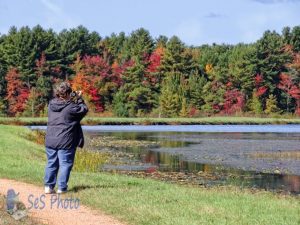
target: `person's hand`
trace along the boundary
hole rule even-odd
[[[81,91],[77,91],[77,93],[78,97],[82,97],[82,91],[80,90]]]
[[[80,90],[81,91],[76,91],[77,97],[77,101],[76,102],[77,104],[81,104],[85,102],[84,101],[82,97],[82,91]]]

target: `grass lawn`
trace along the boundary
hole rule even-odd
[[[300,118],[271,118],[249,117],[212,117],[190,118],[124,118],[102,117],[87,117],[83,119],[82,124],[87,125],[126,125],[137,124],[146,125],[167,124],[171,125],[178,124],[192,125],[197,124],[260,124],[300,124]],[[28,117],[20,117],[16,118],[6,117],[0,117],[0,124],[25,125],[46,125],[47,121],[47,117],[38,117],[34,118]]]
[[[184,225],[203,224],[273,224],[271,225],[280,224],[300,224],[300,201],[299,197],[284,196],[262,191],[251,192],[250,190],[241,190],[235,187],[211,188],[192,187],[166,183],[149,179],[136,178],[123,175],[104,173],[87,173],[73,172],[71,175],[70,185],[71,195],[80,198],[81,203],[88,205],[94,208],[102,210],[129,224],[156,224]],[[28,140],[25,138],[31,131],[24,127],[0,125],[0,177],[5,178],[9,178],[24,181],[42,186],[42,181],[45,162],[45,158],[44,147]]]

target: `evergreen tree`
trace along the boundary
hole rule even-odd
[[[163,87],[160,98],[160,106],[161,114],[165,117],[177,117],[179,112],[181,108],[180,100],[178,94],[173,92],[168,86],[163,86]]]
[[[255,90],[253,92],[252,98],[250,102],[250,107],[251,111],[258,115],[262,114],[263,112],[263,107],[261,102]]]
[[[113,110],[115,115],[119,117],[128,117],[129,115],[129,113],[128,108],[126,102],[126,97],[124,92],[121,88],[121,90],[117,92],[114,96],[113,103]]]
[[[188,109],[187,102],[186,98],[183,98],[182,100],[181,109],[179,113],[179,116],[182,117],[187,117],[188,115]]]
[[[152,37],[150,35],[149,31],[146,30],[142,28],[141,28],[137,30],[131,33],[131,34],[124,42],[123,48],[121,53],[124,61],[130,60],[130,59],[138,63],[143,62],[144,58],[150,55],[154,48],[154,41]]]
[[[185,65],[185,63],[189,60],[186,60],[184,55],[185,47],[178,37],[174,36],[168,41],[166,49],[163,59],[162,58],[161,70],[163,73],[172,72],[177,72],[185,74],[189,74],[190,71],[187,69],[189,69],[191,65]]]
[[[225,88],[223,84],[221,82],[213,81],[209,81],[204,85],[203,90],[203,97],[205,104],[200,108],[203,110],[207,113],[211,114],[212,113],[219,113],[221,110],[224,103]]]
[[[292,30],[291,34],[289,35],[291,36],[290,39],[290,43],[293,47],[294,51],[295,51],[299,52],[300,50],[300,26],[295,26]]]
[[[188,85],[189,89],[189,103],[195,108],[200,110],[201,108],[204,104],[204,93],[203,89],[205,84],[206,84],[207,80],[204,75],[199,74],[196,70],[189,78],[188,82],[189,86]]]
[[[168,40],[168,37],[164,36],[165,35],[160,35],[156,40],[156,48],[166,48]]]
[[[133,32],[124,44],[123,53],[123,58],[126,60],[131,59],[133,62],[132,66],[128,67],[124,72],[123,77],[122,75],[123,85],[122,90],[126,97],[126,107],[130,116],[135,116],[140,108],[144,113],[149,113],[155,105],[155,93],[153,93],[147,82],[143,82],[147,79],[146,77],[147,69],[149,62],[148,63],[149,58],[154,46],[154,42],[149,33],[149,32],[143,29],[139,29]]]
[[[121,53],[125,42],[127,38],[124,32],[122,32],[118,34],[118,35],[114,33],[99,42],[99,50],[100,54],[107,63],[111,65],[115,62],[120,63],[122,63]]]
[[[277,101],[274,95],[271,94],[271,96],[270,94],[266,102],[266,108],[264,112],[267,114],[271,114],[276,113],[278,112],[277,103]]]
[[[80,56],[91,55],[95,55],[99,52],[98,48],[98,44],[101,38],[97,32],[90,33],[87,28],[81,26],[77,26],[79,27],[68,30],[65,29],[58,34],[59,52],[61,63],[60,65],[64,74],[65,74],[65,78],[68,78],[68,75],[74,73],[70,67],[70,66],[76,58],[78,53]]]
[[[38,108],[39,94],[37,92],[35,87],[32,87],[28,96],[25,107],[24,106],[24,111],[22,112],[22,116],[29,117],[34,117],[38,116],[39,112]]]
[[[281,36],[275,32],[266,31],[263,36],[256,44],[257,65],[257,69],[258,73],[262,75],[264,79],[263,84],[268,90],[268,94],[274,94],[277,98],[279,95],[278,89],[275,88],[279,82],[279,74],[286,71],[286,64],[291,61],[291,57],[284,51],[284,44],[283,40]]]
[[[239,44],[232,49],[228,59],[228,77],[225,82],[230,81],[234,87],[239,89],[245,96],[246,100],[250,99],[252,96],[252,91],[255,86],[254,80],[254,76],[257,74],[257,70],[256,65],[257,65],[256,50],[253,46],[249,45]]]

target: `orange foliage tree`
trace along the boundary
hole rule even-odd
[[[7,92],[6,99],[8,102],[8,112],[10,116],[15,116],[23,112],[25,105],[29,95],[29,90],[20,79],[20,75],[17,70],[16,68],[11,68],[6,75],[5,80],[6,78],[7,84]]]

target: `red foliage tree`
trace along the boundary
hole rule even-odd
[[[14,116],[18,114],[23,112],[25,105],[29,95],[29,91],[28,89],[21,80],[20,78],[20,74],[18,72],[16,68],[11,68],[6,75],[5,80],[6,78],[7,84],[7,90],[6,101],[7,99],[9,105],[8,110],[8,112],[10,116]]]
[[[263,80],[263,76],[261,74],[257,74],[254,79],[255,79],[255,83],[256,87],[260,86],[262,84]]]
[[[126,70],[134,65],[134,61],[132,60],[128,60],[130,61],[127,61],[122,64],[120,64],[116,62],[113,63],[112,66],[113,81],[120,86],[124,83],[123,82],[122,77],[123,77]]]
[[[92,108],[93,108],[95,112],[101,112],[105,110],[104,104],[105,98],[113,95],[110,93],[117,89],[121,84],[121,77],[127,65],[126,63],[120,66],[117,64],[115,62],[111,68],[107,63],[102,57],[98,56],[86,56],[82,59],[78,55],[76,60],[72,67],[75,70],[76,74],[72,81],[72,85],[73,89],[78,90],[82,90],[87,97],[88,101],[92,104]]]
[[[284,91],[289,94],[290,91],[293,86],[293,82],[291,78],[288,74],[284,73],[281,73],[280,76],[280,81],[278,85],[278,88]]]
[[[95,107],[95,111],[98,112],[103,112],[104,110],[104,106],[101,101],[101,97],[98,93],[97,89],[95,87],[91,87],[89,91],[90,96],[91,98],[91,102],[93,102]]]
[[[110,76],[110,67],[102,57],[98,56],[85,56],[82,60],[82,66],[83,64],[81,71],[82,72],[86,75],[91,76],[95,76],[95,78],[100,79],[104,79]]]
[[[226,114],[231,114],[242,111],[245,103],[245,99],[244,96],[239,90],[235,89],[229,89],[231,90],[227,90],[224,95],[224,103],[222,112]]]
[[[41,59],[36,60],[36,72],[38,76],[42,76],[45,71],[49,69],[46,62],[46,57],[44,53],[43,52],[40,58]]]
[[[300,115],[300,89],[299,84],[295,84],[292,79],[288,74],[283,73],[281,74],[280,75],[280,81],[277,87],[287,93],[288,98],[291,97],[295,99],[296,101],[296,106],[295,113],[298,115]],[[287,105],[289,103],[288,99],[287,101]]]
[[[263,82],[264,80],[263,76],[261,74],[257,74],[254,79],[255,81],[256,91],[255,93],[257,97],[259,97],[263,95],[267,92],[268,88],[265,86],[263,86]]]
[[[291,75],[284,73],[280,74],[280,82],[278,86],[278,88],[286,92],[288,98],[290,97],[295,99],[296,103],[296,107],[295,112],[298,115],[300,115],[300,86],[299,82],[300,68],[300,53],[293,50],[293,46],[289,45],[287,45],[285,51],[291,55],[293,59],[291,63],[289,63],[286,65],[289,70],[291,73]],[[287,98],[287,105],[288,103],[289,102]]]
[[[298,115],[300,115],[300,89],[299,84],[297,85],[293,85],[289,93],[296,101],[296,106],[295,113]]]
[[[164,48],[160,47],[159,47],[155,49],[148,59],[147,59],[149,63],[147,68],[146,71],[145,75],[146,81],[145,79],[146,84],[149,84],[153,86],[160,82],[159,71],[159,70],[161,63],[162,58],[164,54]]]

